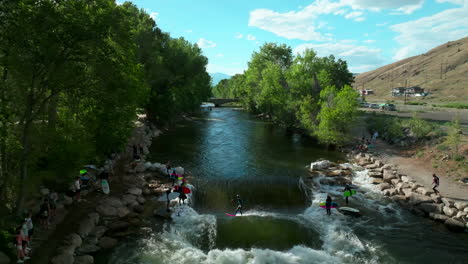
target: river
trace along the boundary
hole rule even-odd
[[[195,188],[191,205],[179,208],[181,216],[159,229],[155,223],[152,235],[128,241],[116,248],[105,263],[119,264],[192,263],[401,263],[468,263],[468,235],[449,232],[441,225],[407,212],[380,195],[369,182],[365,171],[357,172],[352,182],[360,186],[359,193],[350,199],[350,206],[360,209],[365,216],[358,218],[349,218],[333,210],[331,216],[327,216],[324,209],[310,205],[317,200],[318,193],[328,192],[339,203],[343,202],[340,191],[342,187],[319,185],[314,189],[307,189],[300,178],[307,175],[306,166],[321,157],[341,163],[344,158],[343,154],[326,150],[316,145],[308,138],[252,117],[244,112],[228,108],[215,108],[179,125],[163,134],[153,142],[150,160],[156,162],[167,162],[185,167],[195,177],[189,181]],[[238,193],[245,202],[243,217],[231,217],[224,214],[234,212],[236,205],[231,201]]]

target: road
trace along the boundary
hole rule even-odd
[[[432,110],[424,111],[418,111],[417,116],[423,119],[439,121],[445,121],[450,122],[458,115],[460,119],[460,123],[463,125],[468,125],[468,110],[464,109],[449,109],[451,110],[443,111]],[[382,114],[397,116],[402,117],[412,117],[414,112],[407,112],[387,111],[376,109],[365,108],[361,108],[361,110],[369,112],[376,112]]]

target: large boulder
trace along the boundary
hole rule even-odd
[[[444,223],[447,227],[449,230],[457,232],[463,232],[465,228],[465,225],[461,222],[454,219],[450,219],[449,217]]]
[[[94,263],[94,259],[93,256],[88,255],[85,255],[81,256],[77,256],[75,259],[75,260],[74,264],[92,264]]]
[[[71,205],[73,203],[73,199],[70,197],[66,195],[63,195],[62,199],[62,203],[65,205]]]
[[[67,253],[63,253],[54,257],[53,258],[51,262],[53,264],[74,264],[74,256],[72,253],[68,253],[67,251]]]
[[[398,178],[397,179],[393,179],[391,180],[391,184],[393,184],[395,186],[402,181]]]
[[[131,225],[127,222],[123,221],[117,221],[108,225],[108,231],[107,229],[106,234],[110,234],[114,232],[121,231],[126,229]]]
[[[135,201],[136,203],[137,197],[137,196],[129,194],[126,194],[122,196],[122,200],[123,204],[127,205],[127,206],[134,203]]]
[[[407,176],[401,176],[401,181],[405,182],[403,183],[407,183],[411,182],[411,179]]]
[[[387,189],[383,191],[383,195],[388,196],[393,196],[397,194],[397,190],[394,188],[390,188],[388,189]]]
[[[313,170],[322,170],[327,169],[330,165],[330,161],[326,160],[324,160],[320,161],[312,162],[310,165],[310,169]]]
[[[431,195],[433,192],[426,189],[427,188],[421,187],[419,187],[415,189],[416,192],[423,195],[427,196],[431,196]]]
[[[108,249],[112,248],[116,246],[118,242],[118,240],[110,237],[104,236],[106,237],[102,237],[99,241],[99,246],[104,249]]]
[[[383,178],[385,182],[391,183],[393,179],[398,179],[398,176],[395,174],[394,174],[392,170],[383,170]]]
[[[415,193],[411,193],[408,197],[409,199],[409,203],[412,205],[416,205],[424,203],[433,203],[433,201],[430,197],[423,195]]]
[[[436,213],[429,213],[429,217],[433,220],[435,221],[442,222],[442,223],[446,221],[446,220],[450,218],[449,217],[445,215]]]
[[[151,167],[151,163],[150,162],[148,166],[148,163],[138,163],[135,167],[135,172],[140,173],[144,172],[150,168]]]
[[[79,224],[78,231],[77,233],[82,237],[80,238],[84,238],[88,236],[94,228],[95,226],[95,220],[89,217],[89,216],[87,217],[85,217]]]
[[[418,205],[418,208],[425,212],[427,214],[433,213],[440,214],[442,213],[442,207],[444,207],[440,204],[428,203],[422,203]]]
[[[114,217],[118,215],[118,208],[105,206],[106,205],[98,205],[96,208],[97,212],[103,216],[110,217]]]
[[[454,207],[458,209],[459,210],[465,210],[463,209],[468,208],[468,203],[466,202],[454,202]]]
[[[363,166],[367,169],[375,169],[380,167],[376,164],[374,162],[373,164],[370,164]]]
[[[108,217],[113,217],[120,216],[122,208],[124,208],[124,205],[120,199],[113,197],[109,197],[104,199],[103,199],[96,208],[96,210],[100,215]]]
[[[443,213],[448,216],[451,217],[456,215],[457,211],[456,209],[446,206],[444,206],[443,209]]]
[[[413,193],[411,188],[402,188],[401,191],[405,196],[406,197],[410,197]]]
[[[381,178],[383,177],[382,174],[383,173],[377,172],[369,172],[368,175],[369,177],[376,178]]]
[[[442,199],[441,196],[433,193],[433,194],[430,195],[430,196],[433,200],[435,203],[442,203]]]
[[[450,199],[444,197],[442,198],[441,199],[445,206],[451,207],[454,206],[454,201]]]
[[[70,233],[72,234],[67,235],[64,241],[64,246],[69,246],[73,248],[73,250],[82,245],[82,239],[79,235],[75,233]]]
[[[91,233],[91,235],[97,238],[98,239],[103,236],[106,231],[107,231],[107,227],[103,226],[95,226],[95,227]]]
[[[394,195],[396,196],[392,196],[391,199],[397,203],[401,205],[405,204],[406,202],[406,197],[403,195]]]
[[[140,196],[142,193],[142,189],[134,187],[132,188],[131,188],[126,192],[128,193],[136,196]]]
[[[382,183],[378,185],[377,184],[377,188],[381,190],[379,191],[383,191],[391,188],[391,185],[388,183]]]
[[[130,214],[130,210],[126,207],[120,207],[122,208],[118,208],[118,216],[121,218],[125,217]]]
[[[371,183],[374,184],[379,184],[383,183],[383,179],[381,178],[372,178]]]
[[[140,196],[137,198],[137,201],[138,203],[143,204],[147,201],[146,200],[144,197]]]
[[[185,171],[184,168],[183,168],[179,166],[180,167],[176,167],[175,169],[176,173],[180,175],[184,175]]]
[[[0,264],[9,264],[10,262],[10,258],[4,253],[0,251]]]

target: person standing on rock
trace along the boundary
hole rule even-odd
[[[330,196],[328,194],[326,200],[325,204],[327,216],[328,214],[330,217],[331,213],[331,210],[332,200]]]
[[[436,174],[431,175],[433,176],[433,187],[432,189],[434,190],[435,194],[440,195],[440,192],[435,188],[438,188],[439,184],[439,177],[436,176]]]
[[[375,144],[376,144],[377,137],[378,137],[379,135],[378,131],[375,131],[372,137],[372,143]]]
[[[26,260],[30,258],[26,256],[24,251],[23,248],[23,239],[22,234],[21,227],[18,227],[16,230],[16,239],[17,256],[18,260],[17,263],[24,263],[24,260]]]

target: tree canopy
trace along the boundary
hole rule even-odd
[[[113,0],[89,0],[65,1],[43,0],[0,1],[0,4],[0,199],[0,205],[9,210],[20,207],[27,191],[35,189],[39,183],[50,183],[52,188],[64,188],[82,164],[99,163],[111,154],[122,149],[129,137],[138,111],[145,111],[152,121],[164,124],[180,115],[197,109],[211,94],[210,78],[206,70],[207,58],[203,56],[199,47],[181,38],[174,38],[160,29],[147,13],[128,2],[118,6]]]
[[[316,53],[310,49],[301,54],[294,56],[290,47],[273,43],[265,43],[258,51],[253,53],[247,69],[243,74],[238,74],[229,79],[221,81],[218,85],[213,88],[213,95],[221,97],[234,97],[239,98],[244,107],[254,113],[264,113],[269,115],[273,121],[291,127],[297,127],[305,129],[322,142],[328,144],[340,145],[346,143],[349,125],[357,116],[357,99],[358,95],[350,86],[353,81],[353,76],[349,71],[346,62],[331,55],[327,57],[318,57]]]

